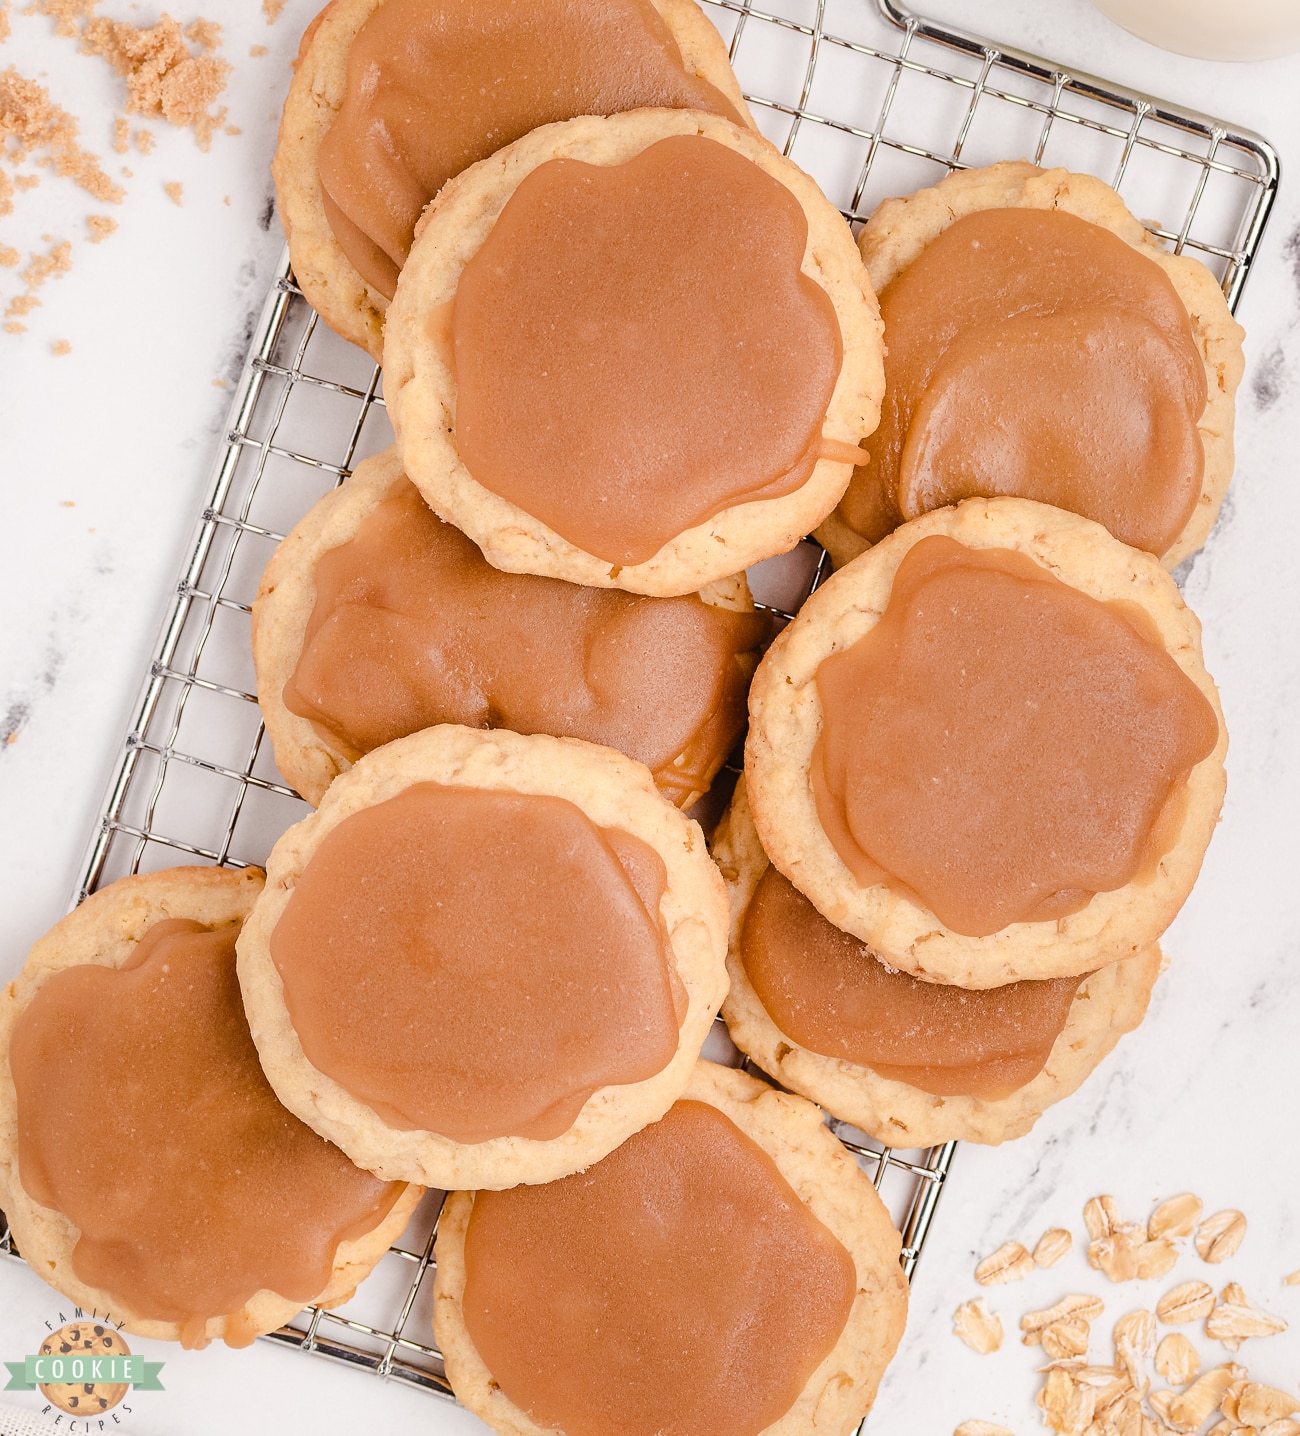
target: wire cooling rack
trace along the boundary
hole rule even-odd
[[[1263,232],[1278,181],[1277,157],[1268,142],[1243,130],[1014,50],[935,25],[888,0],[774,0],[763,10],[749,0],[702,0],[726,40],[747,99],[764,134],[815,178],[851,222],[863,221],[880,200],[931,184],[951,170],[1015,157],[1090,172],[1113,184],[1151,231],[1175,250],[1192,252],[1212,269],[1235,306]],[[286,262],[269,295],[238,387],[212,484],[86,858],[78,898],[122,875],[185,863],[261,864],[282,831],[309,810],[276,770],[256,706],[249,640],[249,610],[263,568],[280,537],[358,462],[391,443],[378,368],[322,325],[294,285]],[[329,1312],[312,1308],[268,1338],[442,1395],[449,1394],[440,1355],[430,1340],[432,1247],[442,1196],[431,1193],[404,1235],[348,1305]],[[910,1277],[921,1253],[953,1158],[954,1144],[912,1154],[884,1149],[839,1124],[832,1124],[874,1180],[903,1234],[903,1267]],[[793,554],[751,570],[753,592],[779,617],[789,617],[825,572],[824,555],[807,541]],[[706,1054],[736,1060],[717,1029]]]

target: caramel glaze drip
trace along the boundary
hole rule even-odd
[[[210,930],[185,920],[165,920],[150,927],[122,969],[88,965],[62,970],[43,985],[14,1028],[9,1057],[17,1094],[19,1171],[23,1186],[35,1202],[64,1214],[80,1231],[71,1260],[77,1277],[142,1319],[180,1323],[186,1344],[202,1344],[205,1321],[234,1313],[263,1288],[302,1304],[321,1294],[329,1283],[338,1245],[375,1229],[405,1187],[365,1173],[280,1105],[264,1076],[247,1026],[235,968],[236,925]],[[231,1346],[248,1344],[256,1333],[235,1328],[225,1338]]]
[[[1036,499],[1098,520],[1122,541],[1160,556],[1172,546],[1197,505],[1205,457],[1197,426],[1207,400],[1206,374],[1185,308],[1163,270],[1109,231],[1060,211],[999,209],[978,212],[953,223],[880,293],[887,338],[886,394],[880,427],[865,443],[871,462],[857,469],[839,511],[850,527],[875,543],[903,521],[969,497],[1007,495]]]
[[[781,1032],[808,1050],[862,1066],[935,1095],[999,1100],[1024,1086],[1042,1071],[1065,1024],[1082,977],[1019,982],[980,991],[925,982],[886,966],[860,940],[834,926],[774,867],[766,868],[744,917],[741,939],[741,961],[762,1005]]]
[[[790,495],[806,482],[820,456],[821,430],[840,370],[842,351],[838,320],[827,293],[800,269],[808,237],[807,221],[795,195],[751,161],[711,139],[695,135],[663,139],[622,165],[598,166],[571,159],[548,160],[523,179],[459,280],[450,327],[458,385],[455,422],[458,453],[476,482],[540,520],[579,548],[614,565],[643,563],[676,536],[738,503]]]
[[[748,679],[769,626],[764,616],[712,607],[695,596],[662,599],[578,586],[554,579],[498,572],[462,532],[438,519],[405,478],[364,520],[353,539],[321,556],[315,567],[316,599],[295,671],[283,689],[283,702],[352,760],[394,739],[442,723],[580,738],[615,748],[648,764],[664,796],[684,804],[703,793],[743,730]]]
[[[587,1171],[549,1184],[476,1194],[465,1240],[464,1318],[473,1344],[503,1393],[539,1425],[582,1436],[753,1436],[783,1416],[840,1338],[856,1294],[856,1272],[848,1251],[798,1197],[767,1154],[714,1106],[685,1099]]]
[[[269,941],[293,1025],[309,1061],[395,1127],[429,1130],[466,1144],[512,1135],[547,1140],[568,1131],[588,1098],[602,1086],[643,1081],[660,1072],[674,1056],[685,1003],[658,908],[667,883],[663,860],[648,845],[622,830],[597,828],[577,807],[564,799],[421,783],[345,819],[323,839],[299,879]]]
[[[346,256],[367,282],[391,300],[421,212],[448,179],[542,125],[584,115],[609,115],[643,107],[703,110],[743,124],[731,102],[709,82],[687,73],[678,46],[651,0],[384,0],[357,33],[348,54],[343,104],[319,146],[318,169],[327,220]]]
[[[888,884],[919,901],[953,932],[988,936],[1014,922],[1053,920],[1083,908],[1095,894],[1146,879],[1177,836],[1190,770],[1213,751],[1218,738],[1218,718],[1207,699],[1164,650],[1149,618],[1133,604],[1102,603],[1066,585],[1024,555],[1001,549],[970,550],[946,536],[930,536],[912,547],[897,570],[889,603],[878,624],[848,649],[824,660],[815,675],[825,721],[813,758],[812,777],[820,823],[860,885]]]

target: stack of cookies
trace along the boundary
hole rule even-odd
[[[1162,252],[1099,181],[1017,163],[966,173],[878,211],[858,244],[816,185],[756,133],[716,33],[690,0],[334,0],[304,35],[274,167],[297,282],[328,323],[382,360],[396,445],[363,465],[295,527],[268,566],[253,616],[259,696],[280,769],[317,810],[278,841],[264,874],[181,870],[114,883],[46,935],[0,1005],[0,1196],[25,1254],[61,1290],[149,1335],[243,1344],[307,1300],[338,1301],[371,1268],[425,1186],[450,1191],[438,1231],[435,1328],[457,1396],[501,1433],[850,1432],[870,1404],[905,1320],[899,1237],[871,1184],[823,1123],[828,1112],[895,1146],[1014,1137],[1078,1084],[1143,1013],[1162,962],[1158,942],[1193,883],[1222,801],[1225,730],[1197,629],[1167,570],[1205,539],[1228,480],[1241,337],[1206,271]],[[839,567],[778,637],[743,572],[816,532]],[[129,1142],[90,1141],[72,1098],[92,1068],[108,1070],[134,1120]],[[743,768],[710,850],[695,818],[749,723]],[[785,1089],[699,1058],[720,1008],[738,1047]]]

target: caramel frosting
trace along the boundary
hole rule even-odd
[[[1210,703],[1165,650],[1143,610],[1127,603],[1099,601],[1064,583],[1026,556],[1007,549],[973,549],[935,534],[914,544],[899,566],[884,615],[856,644],[821,661],[815,679],[824,717],[810,772],[820,823],[840,857],[863,888],[883,883],[920,902],[954,933],[986,937],[1014,923],[1054,920],[1085,907],[1094,895],[1148,879],[1177,834],[1191,769],[1216,748],[1219,721]]]
[[[540,126],[582,115],[609,115],[643,107],[703,110],[743,123],[734,106],[712,84],[687,72],[678,45],[651,0],[396,0],[383,0],[358,32],[349,48],[344,101],[319,148],[318,169],[326,216],[341,249],[366,282],[391,299],[421,211],[451,177]]]
[[[977,211],[952,223],[879,294],[888,340],[885,401],[879,428],[865,444],[871,461],[857,470],[838,512],[851,528],[874,543],[903,521],[972,496],[1012,495],[1039,500],[1102,522],[1120,540],[1158,555],[1171,548],[1197,507],[1205,455],[1197,425],[1207,402],[1207,379],[1186,308],[1164,270],[1107,229],[1058,210],[1008,208]]]
[[[14,1026],[9,1057],[17,1098],[19,1172],[23,1188],[34,1201],[63,1214],[79,1231],[71,1262],[77,1279],[127,1307],[136,1318],[180,1324],[182,1342],[201,1345],[207,1320],[236,1313],[262,1289],[303,1304],[327,1290],[338,1246],[375,1229],[405,1188],[362,1171],[280,1105],[263,1075],[246,1021],[235,969],[236,924],[210,930],[186,920],[164,920],[149,928],[121,969],[86,964],[57,972],[43,984]],[[247,1344],[255,1333],[227,1329],[227,1344]]]
[[[660,139],[623,164],[600,166],[569,158],[548,159],[526,175],[460,276],[450,320],[450,343],[457,384],[455,427],[458,452],[474,481],[542,522],[582,551],[615,565],[642,564],[680,534],[738,504],[786,496],[803,487],[821,455],[822,428],[843,360],[839,323],[827,292],[801,270],[809,229],[796,195],[753,162],[717,141],[693,134]]]
[[[1024,1086],[1042,1071],[1065,1024],[1082,977],[1017,982],[981,990],[925,982],[883,964],[862,941],[832,925],[774,866],[765,869],[743,918],[739,947],[741,963],[763,1007],[784,1034],[812,1052],[870,1068],[882,1076],[944,1097],[961,1096],[996,1101]]]
[[[551,578],[503,573],[489,565],[473,541],[435,515],[405,477],[364,519],[352,539],[322,555],[315,565],[316,598],[295,669],[282,692],[288,710],[306,719],[351,761],[396,738],[443,722],[579,738],[613,747],[647,764],[665,795],[682,804],[702,795],[744,728],[747,682],[768,625],[760,615],[713,607],[696,596],[662,599],[582,587]]]
[[[504,1395],[539,1425],[580,1436],[756,1436],[788,1411],[844,1330],[858,1287],[853,1259],[835,1235],[803,1204],[767,1153],[713,1105],[681,1099],[667,1113],[586,1171],[545,1185],[476,1193],[465,1237],[464,1321],[475,1348]]]
[[[598,827],[566,799],[423,782],[354,813],[327,833],[302,873],[269,939],[293,1028],[310,1063],[396,1128],[425,1130],[468,1144],[511,1135],[544,1140],[566,1133],[591,1095],[603,1086],[641,1082],[660,1072],[675,1055],[685,1002],[659,911],[666,884],[665,863],[648,844],[620,829]]]

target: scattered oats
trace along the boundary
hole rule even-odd
[[[128,152],[130,139],[130,129],[128,121],[123,117],[118,117],[114,121],[112,147],[115,152],[122,154]]]
[[[1050,1268],[1058,1262],[1072,1249],[1072,1237],[1070,1232],[1064,1229],[1048,1229],[1039,1240],[1032,1253],[1034,1263],[1040,1268]]]
[[[117,221],[108,216],[91,215],[85,220],[90,231],[90,242],[96,244],[100,243],[116,230],[118,226]]]
[[[983,1297],[966,1302],[958,1308],[953,1317],[955,1333],[968,1347],[979,1354],[989,1354],[998,1350],[1003,1342],[1003,1327],[1000,1317],[989,1311]]]
[[[1062,1436],[1084,1436],[1093,1421],[1096,1401],[1095,1392],[1088,1386],[1075,1383],[1069,1371],[1061,1367],[1055,1367],[1049,1371],[1045,1385],[1037,1398],[1045,1423]]]
[[[225,122],[226,108],[212,112],[211,107],[224,90],[231,65],[209,53],[191,54],[180,25],[165,13],[156,26],[141,29],[127,22],[95,17],[82,30],[81,47],[85,52],[102,56],[127,80],[127,112],[149,117],[161,117],[177,127],[191,128],[201,149],[208,149],[213,132]]]
[[[1089,1265],[1094,1269],[1099,1270],[1112,1282],[1119,1282],[1135,1279],[1138,1274],[1138,1245],[1130,1233],[1119,1231],[1114,1234],[1093,1241],[1089,1244],[1087,1256]]]
[[[1139,1244],[1136,1251],[1136,1266],[1138,1280],[1155,1280],[1167,1275],[1173,1268],[1176,1263],[1178,1253],[1172,1242],[1165,1236]]]
[[[262,9],[268,24],[275,23],[288,0],[262,0]]]
[[[1108,1236],[1114,1231],[1119,1221],[1113,1196],[1105,1195],[1090,1199],[1085,1205],[1083,1213],[1086,1228],[1090,1237],[1094,1240],[1099,1240]]]
[[[1154,1362],[1156,1372],[1172,1385],[1187,1385],[1195,1378],[1200,1368],[1200,1357],[1192,1343],[1180,1333],[1171,1333],[1163,1338],[1156,1351]]]
[[[1045,1354],[1054,1361],[1068,1360],[1086,1355],[1089,1343],[1090,1329],[1088,1322],[1077,1318],[1051,1323],[1041,1331],[1040,1341]]]
[[[1220,1303],[1213,1308],[1206,1319],[1205,1331],[1207,1336],[1222,1343],[1230,1350],[1236,1351],[1244,1340],[1277,1334],[1287,1329],[1287,1322],[1250,1304],[1239,1284],[1230,1282],[1220,1293]]]
[[[1148,1403],[1167,1427],[1172,1420],[1171,1409],[1178,1394],[1171,1390],[1162,1390],[1151,1394],[1148,1398]]]
[[[1260,1436],[1256,1433],[1250,1428],[1240,1426],[1230,1420],[1225,1419],[1214,1426],[1209,1432],[1209,1436]]]
[[[1156,1304],[1156,1316],[1164,1325],[1179,1325],[1192,1323],[1208,1316],[1214,1307],[1214,1291],[1206,1282],[1194,1281],[1179,1285],[1164,1294]]]
[[[1126,1314],[1117,1321],[1113,1330],[1113,1341],[1118,1363],[1125,1371],[1134,1388],[1140,1388],[1143,1394],[1148,1385],[1142,1366],[1143,1359],[1151,1354],[1155,1342],[1156,1328],[1155,1319],[1151,1312],[1144,1309],[1138,1309]]]
[[[248,55],[252,58],[257,58],[263,56],[267,53],[267,47],[263,45],[251,45]]]
[[[1020,1319],[1020,1328],[1023,1332],[1022,1343],[1028,1346],[1041,1345],[1041,1334],[1048,1325],[1067,1319],[1076,1319],[1090,1323],[1104,1312],[1104,1304],[1099,1298],[1084,1294],[1071,1294],[1063,1298],[1051,1308],[1027,1313]]]
[[[1169,1403],[1168,1414],[1160,1413],[1174,1429],[1186,1432],[1196,1432],[1217,1408],[1231,1384],[1245,1376],[1244,1369],[1231,1362],[1209,1370]],[[1149,1399],[1152,1406],[1156,1408],[1156,1399],[1154,1395]]]
[[[992,1422],[975,1419],[962,1422],[954,1431],[953,1436],[1013,1436],[1012,1432],[1007,1428]]]
[[[1246,1233],[1246,1219],[1241,1212],[1231,1209],[1227,1209],[1216,1213],[1204,1220],[1196,1232],[1195,1245],[1199,1254],[1207,1263],[1218,1264],[1234,1254],[1239,1248]]]
[[[1278,1420],[1271,1422],[1260,1431],[1259,1436],[1300,1436],[1300,1422],[1289,1418],[1283,1418]]]
[[[1163,1201],[1154,1211],[1148,1223],[1148,1238],[1153,1241],[1163,1237],[1184,1237],[1191,1234],[1203,1210],[1203,1202],[1193,1194],[1185,1193]]]
[[[135,131],[134,141],[137,151],[146,155],[152,152],[156,143],[156,138],[152,131],[142,128]]]
[[[168,182],[163,185],[164,190],[173,203],[180,207],[183,203],[183,186],[182,182],[176,181]]]
[[[71,344],[67,339],[62,339],[54,342],[51,346],[52,352],[57,356],[64,356],[71,352]]]
[[[1238,1397],[1235,1417],[1240,1423],[1262,1429],[1272,1423],[1291,1416],[1300,1410],[1300,1399],[1284,1391],[1259,1383],[1246,1381]]]
[[[1033,1259],[1023,1245],[1018,1242],[1008,1242],[978,1264],[975,1270],[975,1281],[981,1285],[1004,1284],[1022,1279],[1035,1269]]]
[[[1300,1285],[1300,1270],[1295,1270],[1284,1277],[1284,1284],[1291,1286]]]
[[[1220,1411],[1227,1418],[1235,1423],[1239,1423],[1238,1410],[1238,1401],[1247,1383],[1244,1376],[1231,1384],[1228,1388],[1220,1402]]]

